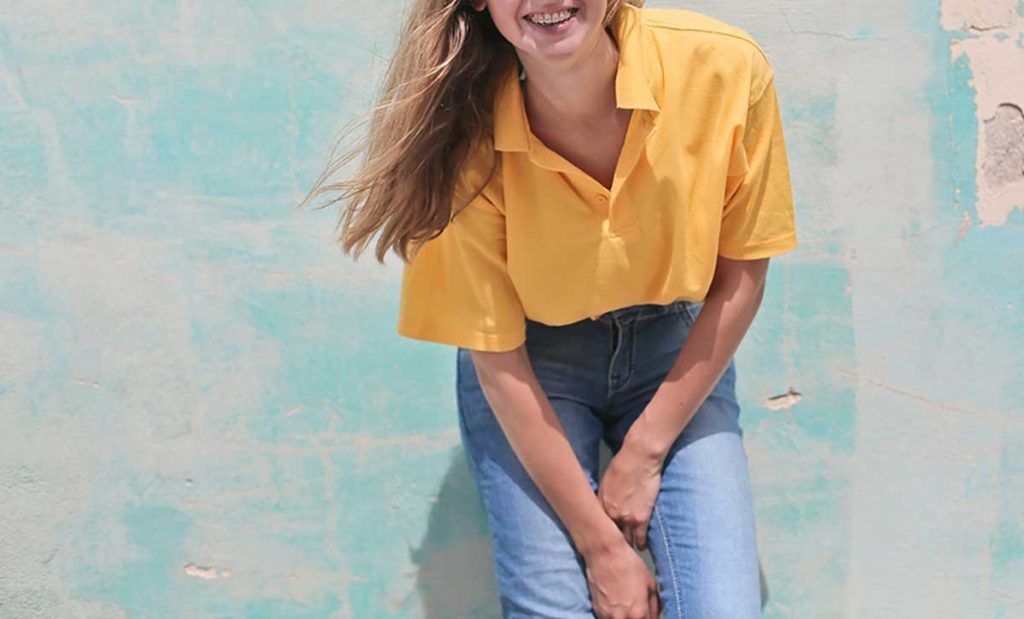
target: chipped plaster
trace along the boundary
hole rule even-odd
[[[975,89],[975,110],[978,129],[976,166],[977,202],[975,206],[980,225],[1004,225],[1012,209],[1024,209],[1024,117],[1021,112],[1024,101],[1024,17],[1018,10],[1020,0],[942,0],[941,24],[944,28],[959,34],[951,43],[950,58],[954,62],[961,57],[966,57],[972,74],[970,85]]]

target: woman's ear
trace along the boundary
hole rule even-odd
[[[474,10],[478,11],[483,11],[486,7],[486,0],[471,0],[471,5]]]

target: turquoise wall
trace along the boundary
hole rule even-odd
[[[398,0],[167,2],[8,0],[0,15],[0,617],[497,617],[488,532],[459,444],[454,405],[454,349],[395,335],[399,260],[351,262],[331,245],[336,212],[293,210],[324,165],[337,130],[371,104],[406,4]],[[1024,3],[910,0],[747,2],[648,2],[697,9],[745,28],[764,45],[777,71],[802,247],[772,262],[766,302],[737,356],[746,443],[751,462],[769,617],[1011,617],[1024,615],[1024,522],[1024,203],[1003,207],[1003,221],[993,221],[982,163],[1016,165],[1015,118],[990,126],[980,111],[1015,79],[992,66],[1024,66]],[[1008,42],[1004,48],[951,53],[958,44]],[[1000,196],[1024,191],[1024,153],[1018,178]],[[779,405],[769,399],[792,389],[800,394]],[[974,16],[1002,9],[994,25]]]

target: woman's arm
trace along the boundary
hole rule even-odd
[[[473,359],[484,393],[517,457],[567,529],[577,549],[584,559],[586,577],[595,615],[602,618],[622,615],[623,610],[639,612],[645,617],[658,617],[660,612],[657,582],[642,560],[627,543],[622,533],[603,508],[575,454],[555,411],[535,376],[524,345],[508,352],[488,352],[472,350]]]
[[[660,463],[680,433],[717,384],[754,319],[762,300],[769,259],[735,260],[718,257],[715,276],[702,308],[673,366],[645,409],[627,433],[624,446]]]
[[[567,528],[580,553],[586,556],[598,554],[623,540],[621,531],[604,511],[575,454],[555,411],[533,372],[525,346],[506,352],[471,351],[473,359],[483,391],[516,455],[530,476]]]

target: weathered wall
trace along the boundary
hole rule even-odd
[[[334,214],[291,211],[319,170],[340,123],[369,105],[397,29],[402,0],[327,2],[130,2],[6,0],[0,14],[0,617],[496,617],[486,526],[459,448],[454,409],[453,350],[395,336],[398,264],[351,263],[330,247]],[[1024,274],[1024,5],[1015,0],[794,0],[763,3],[705,0],[648,4],[692,7],[744,27],[764,44],[777,71],[802,239],[801,249],[773,262],[766,302],[737,359],[771,617],[1009,617],[1024,614]],[[791,388],[802,396],[768,401]]]

